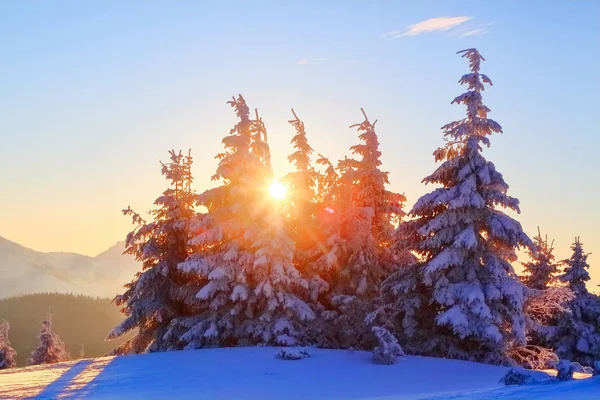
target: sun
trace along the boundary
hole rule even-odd
[[[283,184],[281,182],[275,181],[269,187],[269,193],[272,198],[279,200],[284,199],[286,195],[287,191],[287,187]]]

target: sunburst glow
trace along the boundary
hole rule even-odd
[[[280,200],[285,198],[287,191],[287,187],[283,184],[281,182],[275,181],[270,185],[269,189],[269,193],[272,198]]]

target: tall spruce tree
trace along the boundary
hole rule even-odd
[[[295,169],[284,177],[284,181],[288,187],[286,213],[288,230],[295,245],[295,264],[302,268],[309,284],[309,300],[314,303],[318,301],[318,297],[328,289],[328,285],[325,279],[331,268],[330,264],[322,262],[322,257],[329,251],[326,241],[329,230],[322,224],[330,221],[324,221],[330,214],[324,209],[328,207],[323,201],[317,201],[320,179],[320,175],[311,163],[311,156],[314,151],[308,142],[304,122],[299,119],[296,113],[292,108],[293,119],[288,121],[294,128],[296,133],[291,141],[295,150],[292,154],[288,156],[288,161],[294,165]]]
[[[362,123],[350,126],[358,130],[361,143],[351,147],[352,152],[357,158],[346,158],[340,161],[338,166],[339,176],[334,192],[333,211],[339,215],[339,235],[335,237],[338,245],[330,247],[340,255],[333,258],[339,262],[340,268],[332,275],[330,296],[326,311],[322,313],[329,326],[328,342],[335,347],[372,348],[375,343],[375,338],[370,327],[365,322],[366,315],[373,310],[374,301],[378,296],[380,282],[399,266],[391,248],[395,238],[395,225],[399,223],[404,215],[402,208],[405,197],[386,188],[389,184],[388,173],[380,169],[382,164],[378,137],[375,130],[376,121],[372,123],[362,109],[364,119]]]
[[[349,253],[346,265],[340,273],[335,291],[340,294],[355,296],[369,302],[377,296],[380,283],[395,267],[390,249],[394,238],[395,227],[404,215],[402,208],[406,199],[404,195],[392,192],[385,188],[389,184],[388,173],[380,169],[382,164],[378,137],[375,130],[376,121],[372,123],[361,108],[365,119],[362,123],[353,125],[349,128],[357,128],[362,143],[352,146],[351,151],[358,158],[340,160],[339,167],[341,174],[342,196],[348,196],[348,206],[344,213],[343,230],[342,234]]]
[[[136,335],[115,349],[113,354],[143,353],[178,349],[179,341],[164,337],[174,319],[192,313],[195,303],[189,300],[198,289],[198,279],[190,278],[179,271],[176,266],[187,259],[190,249],[188,243],[191,225],[195,216],[194,206],[196,195],[191,186],[193,179],[191,171],[193,160],[189,152],[188,155],[170,150],[170,162],[162,164],[161,174],[170,182],[170,186],[154,203],[156,208],[150,211],[151,221],[147,222],[130,208],[123,210],[124,215],[130,215],[137,226],[127,237],[125,254],[133,255],[142,265],[142,271],[137,273],[131,283],[127,284],[125,293],[115,297],[113,301],[126,316],[125,320],[109,333],[108,339],[115,339],[137,328]]]
[[[291,204],[289,212],[289,221],[293,237],[295,241],[297,250],[301,252],[313,246],[314,240],[314,235],[311,231],[315,208],[316,187],[318,175],[311,163],[311,156],[314,151],[308,142],[304,123],[298,117],[292,108],[293,120],[288,121],[294,128],[296,132],[291,141],[295,150],[292,154],[288,156],[288,161],[294,165],[295,171],[289,173],[284,177],[284,181],[288,187],[288,197]]]
[[[410,213],[414,219],[401,227],[410,233],[414,249],[423,259],[419,264],[399,270],[388,278],[382,286],[382,297],[391,318],[387,323],[395,326],[397,336],[403,339],[402,346],[408,351],[440,356],[498,363],[507,362],[506,352],[509,347],[525,344],[525,319],[523,308],[526,298],[526,288],[519,280],[511,264],[517,259],[515,250],[520,246],[533,247],[532,243],[517,221],[502,212],[501,207],[519,212],[518,200],[507,195],[508,186],[493,164],[482,156],[482,145],[489,146],[489,135],[502,132],[501,126],[487,116],[490,109],[481,102],[484,84],[491,84],[491,80],[479,70],[484,59],[475,48],[458,52],[469,61],[471,71],[460,78],[459,83],[467,86],[467,90],[451,102],[466,105],[466,118],[452,122],[442,127],[447,144],[434,152],[435,160],[443,162],[434,173],[423,180],[426,184],[438,184],[442,186],[421,197],[416,203]]]
[[[595,361],[600,360],[600,298],[587,290],[586,284],[590,279],[588,270],[590,266],[587,262],[588,255],[584,253],[582,244],[577,236],[571,248],[573,253],[569,260],[565,260],[566,264],[564,272],[559,278],[573,292],[574,297],[568,304],[568,311],[558,316],[558,327],[548,339],[553,345],[557,354],[562,358],[579,362],[584,365],[593,366]]]
[[[294,245],[282,223],[281,206],[273,202],[266,193],[272,177],[266,131],[260,118],[252,119],[244,99],[241,95],[228,103],[234,108],[239,121],[223,140],[225,151],[217,156],[219,165],[213,179],[222,185],[204,192],[198,202],[208,210],[202,221],[201,228],[190,243],[208,250],[192,254],[180,267],[181,271],[192,272],[208,281],[195,297],[207,304],[207,310],[187,321],[189,329],[181,338],[188,348],[219,345],[277,344],[290,345],[304,342],[303,322],[314,318],[314,312],[299,294],[308,289],[308,284],[294,264]]]
[[[17,354],[15,350],[11,346],[10,342],[8,338],[8,334],[10,327],[8,321],[4,320],[0,320],[0,370],[10,368],[16,367],[16,362],[15,358]]]
[[[524,274],[522,278],[523,283],[529,288],[537,290],[545,290],[556,281],[556,275],[559,273],[560,263],[555,262],[553,241],[549,244],[547,236],[542,238],[541,233],[538,226],[538,235],[533,238],[535,247],[535,251],[529,250],[530,261],[522,264],[524,268]]]
[[[35,348],[27,362],[28,365],[51,364],[70,360],[70,356],[66,350],[64,343],[56,333],[52,332],[52,317],[49,312],[41,324],[42,326],[39,338],[40,339],[40,343],[36,349]]]

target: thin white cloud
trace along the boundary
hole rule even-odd
[[[299,60],[297,64],[301,65],[305,65],[309,63],[309,61],[305,59],[301,59],[303,60]]]
[[[328,61],[328,58],[317,58],[316,61]]]
[[[407,26],[404,31],[393,31],[385,33],[381,36],[391,39],[396,39],[408,36],[416,36],[425,33],[429,33],[446,31],[458,26],[463,23],[472,19],[472,17],[464,16],[460,16],[456,17],[440,17],[432,18]]]
[[[472,37],[477,36],[481,36],[486,34],[489,32],[488,29],[491,26],[495,24],[495,22],[486,22],[488,23],[471,24],[471,23],[463,25],[459,28],[452,31],[450,35],[460,38]]]
[[[477,28],[465,32],[458,35],[458,38],[463,38],[471,36],[480,36],[486,34],[487,34],[487,30],[483,28]]]

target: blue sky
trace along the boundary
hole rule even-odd
[[[407,194],[409,207],[428,189],[419,182],[435,168],[431,152],[442,143],[440,126],[463,115],[463,110],[449,102],[462,91],[456,80],[467,71],[467,63],[454,53],[464,48],[477,47],[487,59],[482,69],[495,83],[484,95],[484,101],[492,110],[491,116],[503,126],[504,134],[492,138],[492,147],[484,152],[511,185],[510,194],[521,199],[523,226],[532,237],[538,224],[556,243],[558,257],[567,257],[574,235],[580,235],[586,250],[600,255],[600,180],[596,153],[600,143],[596,121],[600,81],[596,72],[600,58],[600,3],[591,1],[509,1],[497,2],[451,1],[267,1],[263,2],[133,1],[5,1],[0,3],[0,158],[0,235],[41,251],[74,251],[94,255],[124,237],[130,222],[118,212],[128,205],[145,211],[164,188],[157,160],[167,158],[167,149],[193,148],[198,191],[206,188],[216,165],[213,157],[221,148],[220,140],[236,120],[225,102],[234,94],[243,93],[252,108],[257,106],[267,125],[277,176],[285,174],[293,129],[287,124],[292,106],[305,121],[312,147],[335,160],[344,156],[357,139],[347,126],[361,121],[360,106],[378,123],[384,166],[389,171],[393,189]],[[596,255],[589,256],[595,282],[600,284],[600,260]]]

